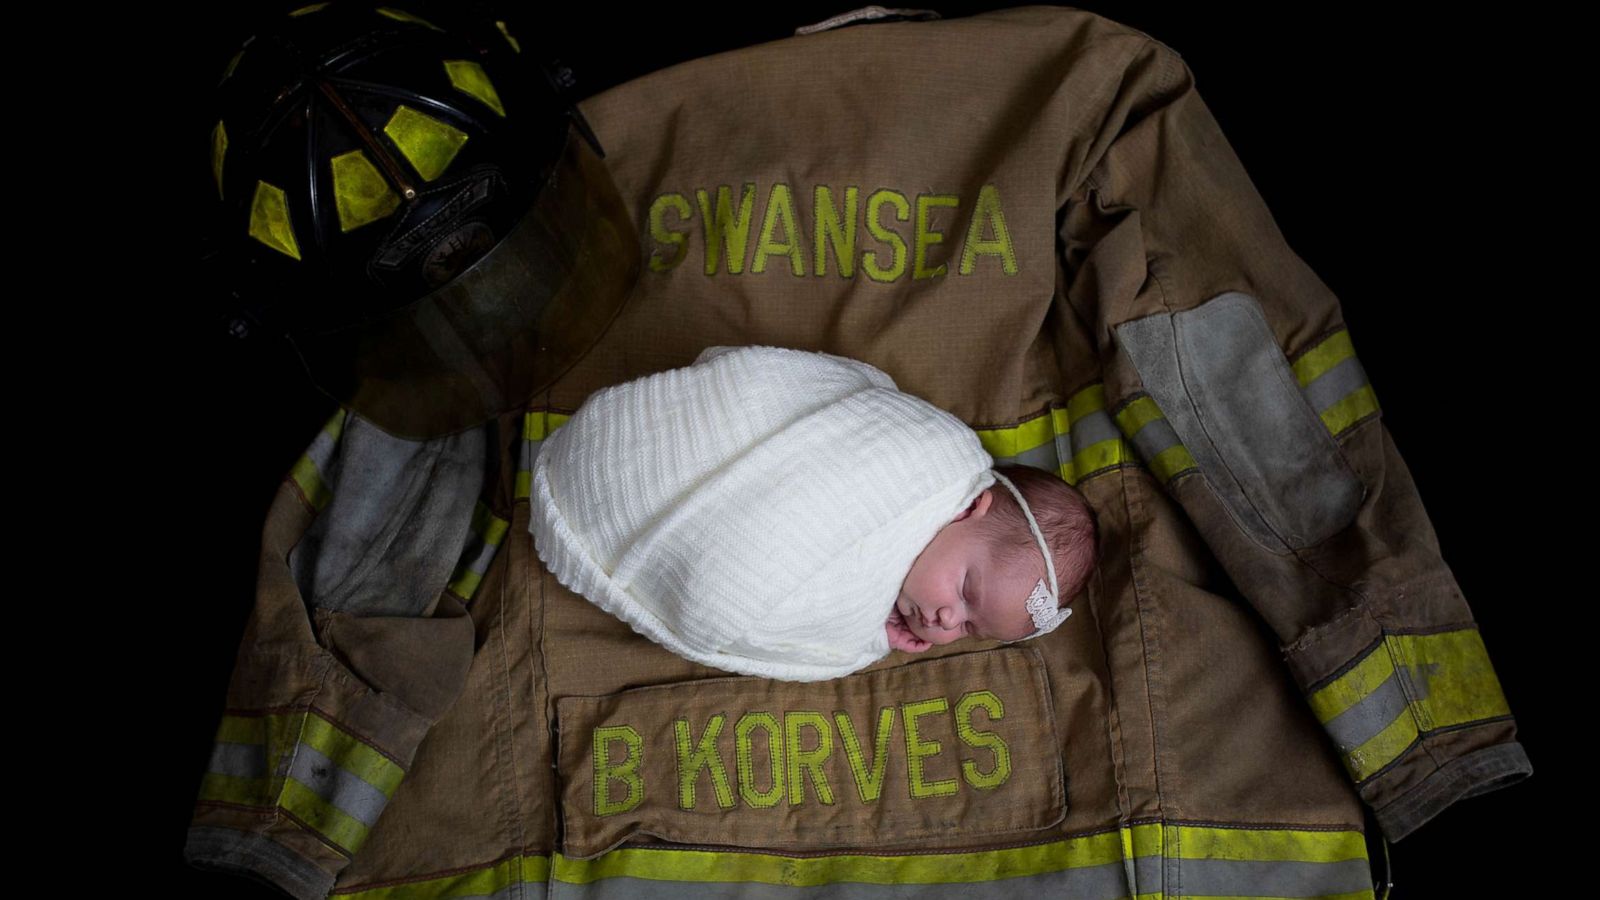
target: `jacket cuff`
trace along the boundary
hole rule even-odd
[[[1393,801],[1374,812],[1387,841],[1397,842],[1459,800],[1487,793],[1522,781],[1533,774],[1531,764],[1519,742],[1514,741],[1474,751],[1451,760],[1421,782]]]
[[[275,886],[298,900],[325,900],[334,885],[335,877],[313,863],[260,833],[212,826],[190,826],[184,850],[185,860],[195,868],[233,873]]]

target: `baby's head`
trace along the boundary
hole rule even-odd
[[[1019,504],[1008,489],[998,481],[979,494],[966,510],[942,528],[914,562],[886,625],[893,648],[916,652],[967,637],[1016,641],[1036,630],[1025,604],[1035,585],[1042,579],[1048,589],[1050,581],[1038,543]],[[1096,563],[1098,542],[1095,514],[1081,494],[1058,477],[1027,465],[996,466],[1022,493],[1050,549],[1059,588],[1060,605],[1066,605],[1083,589]]]

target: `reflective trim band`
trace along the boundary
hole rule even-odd
[[[248,234],[265,245],[297,260],[301,257],[289,218],[287,195],[282,189],[263,181],[258,181],[255,194],[252,200]]]
[[[569,419],[570,415],[543,410],[525,412],[523,423],[523,435],[524,441],[515,481],[515,490],[514,499],[522,499],[531,497],[532,466],[543,440]]]
[[[402,104],[398,106],[383,130],[424,180],[431,181],[443,174],[470,136],[445,122]]]
[[[218,729],[213,751],[198,799],[261,807],[280,807],[332,843],[353,854],[357,850],[405,775],[397,763],[312,710],[254,716],[224,715]]]
[[[503,119],[506,115],[503,105],[488,75],[479,63],[469,60],[445,60],[443,64],[452,86],[468,94],[492,109]]]
[[[915,884],[917,897],[1011,899],[1020,895],[1067,896],[1097,900],[1204,897],[1318,897],[1327,900],[1370,900],[1373,896],[1364,836],[1358,831],[1229,828],[1149,823],[1031,846],[972,852],[911,852],[894,855],[846,854],[799,857],[749,851],[624,847],[590,860],[574,860],[561,855],[512,857],[470,872],[338,895],[343,900],[458,900],[522,896],[545,897],[552,886],[564,897],[620,900],[706,897],[709,885],[728,885],[716,896],[762,898],[816,897],[890,898],[907,896],[904,885]],[[1166,884],[1181,885],[1181,893],[1164,893]]]
[[[475,506],[467,545],[447,588],[465,601],[470,601],[498,551],[509,528],[510,522],[493,514],[489,507],[480,499]]]
[[[298,8],[288,13],[289,16],[295,17],[319,11],[329,4],[326,2],[320,2]]]
[[[291,468],[287,477],[295,483],[305,500],[318,512],[323,510],[331,498],[332,492],[324,475],[333,457],[346,422],[348,411],[341,407],[329,419],[307,449]]]
[[[1337,746],[1352,778],[1358,782],[1372,776],[1405,753],[1427,731],[1511,715],[1476,627],[1429,635],[1387,634],[1331,681],[1309,692],[1310,706]]]
[[[340,900],[514,900],[542,900],[547,894],[551,868],[551,857],[539,855],[516,855],[482,868],[424,880],[409,880],[401,884],[334,895]]]
[[[1198,471],[1198,467],[1193,457],[1182,444],[1176,432],[1150,396],[1140,395],[1121,409],[1115,416],[1115,420],[1122,433],[1127,435],[1156,478],[1164,483],[1190,471]]]
[[[1020,464],[1055,473],[1069,484],[1076,485],[1087,477],[1131,460],[1131,453],[1104,408],[1103,385],[1095,384],[1076,392],[1064,406],[1051,406],[1046,413],[1011,427],[975,429],[983,445],[998,465]]]
[[[1336,436],[1363,419],[1380,411],[1375,395],[1354,351],[1347,329],[1340,329],[1313,346],[1292,363],[1291,368],[1308,402],[1332,434]]]

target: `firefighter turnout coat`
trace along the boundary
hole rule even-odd
[[[1083,10],[1026,6],[951,21],[835,21],[782,40],[682,63],[605,91],[581,103],[638,225],[643,272],[630,300],[594,351],[527,408],[448,439],[404,442],[339,409],[282,482],[263,527],[257,591],[186,840],[189,862],[256,875],[299,897],[463,898],[718,896],[903,896],[906,889],[997,897],[1021,890],[1080,897],[1373,896],[1365,816],[1396,842],[1456,801],[1517,782],[1532,772],[1486,650],[1361,366],[1338,299],[1287,245],[1175,51],[1145,34]],[[735,676],[674,656],[561,586],[541,565],[529,538],[529,470],[542,441],[595,390],[691,363],[705,347],[744,343],[824,351],[869,362],[974,429],[995,459],[1056,472],[1091,500],[1102,535],[1101,563],[1063,628],[1021,645],[961,642],[914,656],[896,652],[858,674],[809,684]]]

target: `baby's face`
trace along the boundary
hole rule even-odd
[[[1025,603],[1034,586],[1045,573],[1042,555],[1034,571],[1024,567],[1001,568],[993,562],[988,544],[980,537],[976,523],[989,511],[993,489],[985,489],[962,514],[941,529],[912,565],[886,626],[893,648],[916,652],[968,637],[1014,641],[1033,633],[1034,627]]]

